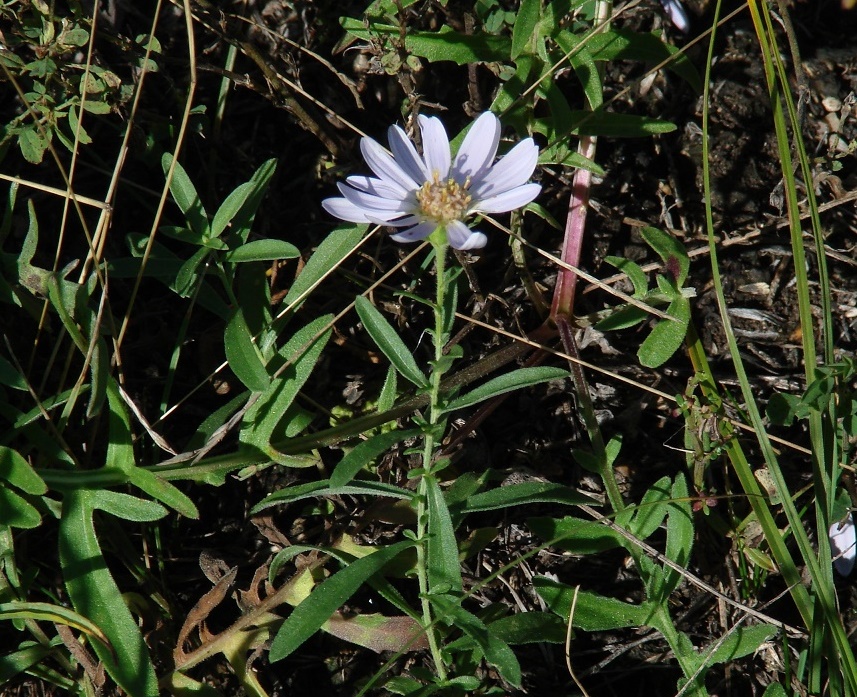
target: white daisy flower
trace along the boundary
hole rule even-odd
[[[445,228],[449,244],[460,251],[484,247],[488,240],[483,233],[471,230],[464,222],[472,214],[507,212],[530,203],[541,191],[540,185],[528,182],[537,164],[538,148],[531,137],[521,141],[504,157],[494,164],[501,133],[500,121],[492,112],[486,112],[479,116],[465,137],[454,161],[451,157],[449,138],[439,118],[419,116],[424,154],[419,154],[401,127],[391,126],[387,134],[392,156],[376,141],[368,137],[361,139],[361,152],[376,177],[351,176],[337,186],[343,197],[325,199],[321,205],[332,215],[351,222],[382,224],[404,230],[391,236],[397,242],[413,242],[425,239],[439,227]]]

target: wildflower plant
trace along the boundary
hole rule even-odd
[[[532,201],[541,189],[540,185],[530,182],[538,159],[538,149],[531,137],[521,141],[500,162],[494,163],[502,129],[498,118],[490,112],[485,112],[473,123],[455,158],[451,160],[449,139],[440,118],[418,116],[424,154],[419,154],[402,129],[396,125],[390,127],[388,134],[392,157],[372,138],[363,137],[360,150],[376,177],[352,176],[338,186],[343,198],[326,199],[321,205],[335,217],[354,222],[382,224],[403,230],[392,235],[396,242],[413,242],[423,240],[436,232],[454,248],[463,251],[483,248],[488,240],[483,233],[471,230],[465,223],[466,218],[479,213],[504,213],[524,206]]]
[[[801,692],[857,696],[857,666],[843,626],[833,574],[848,572],[855,559],[852,464],[857,434],[854,362],[836,360],[828,317],[819,366],[798,196],[815,208],[813,188],[796,187],[789,152],[801,129],[781,103],[774,113],[791,220],[807,390],[770,399],[764,424],[746,375],[738,374],[745,410],[738,412],[715,378],[693,324],[695,258],[672,233],[647,225],[638,229],[656,264],[604,255],[628,284],[619,305],[577,318],[574,291],[583,275],[587,198],[593,175],[612,177],[597,165],[595,138],[643,137],[672,132],[657,99],[636,101],[644,90],[606,88],[605,62],[645,62],[658,89],[673,89],[675,75],[701,90],[716,83],[668,41],[688,24],[680,2],[663,0],[655,34],[626,28],[615,17],[658,10],[657,4],[530,0],[476,2],[463,23],[421,21],[420,12],[466,12],[467,3],[375,0],[358,17],[335,17],[339,3],[309,3],[288,20],[289,29],[310,17],[302,41],[328,41],[292,63],[247,41],[247,17],[183,0],[184,25],[141,12],[84,17],[81,3],[7,0],[1,9],[0,82],[7,94],[0,126],[4,210],[0,216],[0,297],[6,326],[0,363],[0,622],[0,682],[83,695],[121,691],[130,695],[241,693],[264,697],[270,688],[302,694],[297,681],[308,664],[316,677],[318,632],[360,648],[343,694],[530,694],[545,676],[521,666],[529,644],[552,659],[550,644],[561,644],[573,679],[573,633],[653,628],[681,694],[707,697],[715,666],[760,653],[800,659],[781,670]],[[329,95],[289,77],[308,60],[337,75],[344,91],[354,86],[323,53],[335,41],[364,53],[370,74],[405,97],[392,104],[388,139],[359,143],[369,171],[349,175],[322,208],[267,196],[313,180],[271,158],[275,148],[307,145],[311,167],[340,160],[348,146],[319,114]],[[562,472],[553,482],[473,465],[463,435],[511,393],[546,382],[580,413],[587,436],[544,440]],[[455,340],[469,288],[449,249],[471,251],[508,241],[522,284],[509,283],[521,305],[534,301],[519,336],[495,326],[484,355]],[[676,460],[665,448],[657,482],[635,477],[658,454],[622,452],[622,426],[596,417],[587,376],[597,371],[658,395],[657,419],[684,422],[686,452]],[[683,400],[585,361],[574,340],[588,329],[625,333],[648,377],[667,362],[692,376]],[[807,536],[805,493],[791,491],[765,427],[789,428],[797,419],[812,433],[816,533]],[[741,594],[717,590],[693,574],[694,561],[712,551],[698,525],[709,525],[722,542],[757,525],[765,538],[751,551],[735,542]],[[342,408],[331,386],[351,364],[335,364],[344,344],[360,334],[375,343],[368,355],[387,369],[377,393],[360,366],[361,411]],[[420,115],[445,98],[415,74],[460,75],[467,69],[477,118],[456,136],[459,119]],[[686,630],[689,583],[731,610],[720,637]],[[629,560],[621,589],[593,576],[586,591],[575,588],[574,567],[608,568],[611,561],[589,565],[585,556],[613,549]],[[565,194],[570,202],[564,238],[542,234],[542,283],[532,282],[526,248]],[[768,615],[754,593],[777,572],[801,617],[797,628]],[[388,232],[381,244],[408,243],[403,262],[373,277],[361,272],[377,225]],[[536,559],[524,593],[496,582],[548,548],[558,566]],[[187,558],[204,538],[206,550],[229,547],[237,562],[208,558],[195,579]],[[500,549],[496,512],[517,523],[528,541]],[[755,0],[748,3],[760,38],[773,36],[770,10]],[[765,458],[778,496],[762,491],[755,475],[760,452]],[[272,137],[246,138],[234,128],[258,116]],[[513,211],[511,229],[490,237],[488,216]],[[388,318],[390,288],[406,301],[399,326]],[[220,66],[199,71],[197,38],[207,35],[206,61]],[[783,70],[766,93],[778,99],[790,89]],[[354,110],[370,111],[368,100],[372,89],[354,90]],[[811,222],[821,270],[825,246],[815,214]],[[561,692],[566,677],[547,660],[547,679]],[[278,107],[232,108],[249,94]],[[586,495],[568,483],[580,469],[588,471]],[[726,462],[739,481],[710,480]],[[267,207],[300,211],[284,225]],[[223,531],[240,528],[251,557]],[[554,303],[536,303],[555,275]],[[734,336],[728,345],[736,370],[744,365]],[[635,480],[623,489],[616,468],[625,464]],[[709,219],[710,259],[716,260],[715,224]],[[738,430],[739,418],[753,423],[758,439]],[[717,289],[725,329],[730,327],[725,298]],[[764,57],[769,81],[780,55]],[[248,148],[225,167],[225,151]]]

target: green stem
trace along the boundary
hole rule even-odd
[[[447,675],[436,633],[433,627],[432,611],[429,594],[430,590],[428,576],[427,542],[428,514],[427,508],[428,486],[426,476],[432,469],[434,455],[437,444],[436,433],[440,417],[441,383],[443,372],[443,351],[446,339],[444,330],[445,324],[444,310],[446,289],[445,266],[447,246],[444,233],[442,240],[432,239],[435,255],[435,265],[437,288],[434,310],[434,359],[430,376],[428,416],[425,432],[423,455],[423,473],[419,483],[416,508],[417,522],[416,534],[418,542],[417,549],[417,571],[423,620],[432,656],[439,678],[443,681],[447,680]]]

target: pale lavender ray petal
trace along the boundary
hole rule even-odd
[[[329,198],[322,201],[322,207],[333,216],[346,221],[361,223],[367,223],[371,222],[363,209],[342,198]]]
[[[375,219],[370,212],[367,216],[370,222],[377,224],[393,227],[406,227],[416,225],[426,221],[421,217],[412,215],[391,220],[387,220]]]
[[[487,237],[482,233],[473,231],[460,221],[455,220],[446,224],[447,237],[450,245],[454,248],[463,251],[481,248],[487,244]]]
[[[541,190],[540,184],[526,184],[488,198],[477,201],[472,211],[488,213],[501,213],[517,209],[527,204],[536,198]]]
[[[396,161],[415,182],[419,184],[429,179],[429,173],[423,160],[417,152],[413,144],[402,129],[397,126],[391,126],[388,131],[388,141]]]
[[[420,241],[432,234],[437,227],[437,224],[433,222],[423,222],[403,232],[392,234],[391,238],[395,241],[403,243],[408,243]]]
[[[501,127],[499,119],[491,112],[485,112],[474,122],[464,139],[452,166],[451,176],[462,185],[469,176],[472,182],[478,182],[488,171],[496,155],[501,133]]]
[[[436,117],[428,117],[421,115],[418,118],[420,126],[423,144],[423,156],[429,175],[433,177],[436,172],[441,181],[448,178],[451,161],[449,140],[442,122]]]
[[[346,179],[346,183],[351,187],[359,191],[374,195],[384,199],[400,201],[410,210],[416,210],[418,206],[416,195],[416,191],[405,191],[396,185],[392,185],[389,181],[357,175],[353,175]]]
[[[353,204],[363,208],[368,211],[374,211],[393,212],[398,214],[402,214],[410,212],[411,205],[406,201],[400,198],[388,198],[381,196],[371,194],[351,187],[343,183],[338,183],[337,186],[341,194]]]
[[[386,198],[397,199],[403,199],[410,195],[410,192],[406,190],[396,183],[389,180],[385,180],[359,175],[353,175],[346,178],[346,183],[355,189]]]
[[[477,200],[496,195],[515,188],[527,182],[532,175],[538,160],[538,147],[533,140],[528,138],[520,142],[505,156],[492,167],[479,182],[475,182],[470,190],[473,198]]]
[[[419,186],[395,161],[377,142],[370,138],[362,138],[360,144],[361,152],[368,165],[377,176],[391,184],[397,185],[406,190],[415,190]]]

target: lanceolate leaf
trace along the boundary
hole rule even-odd
[[[271,645],[269,660],[273,662],[286,658],[317,632],[352,595],[371,577],[402,552],[414,545],[413,541],[404,541],[379,550],[371,555],[356,560],[317,586],[306,599],[297,606],[281,626]]]
[[[501,394],[555,379],[567,378],[569,374],[567,370],[551,367],[532,367],[528,368],[521,368],[493,379],[468,393],[453,400],[447,405],[445,411],[451,411],[471,406],[487,399]]]
[[[224,336],[224,346],[227,360],[231,369],[246,387],[256,392],[262,392],[268,388],[271,382],[270,378],[245,320],[242,310],[238,307],[227,325]]]
[[[367,331],[383,353],[403,376],[418,387],[423,387],[428,384],[428,380],[420,370],[413,356],[412,350],[407,347],[398,334],[377,309],[365,298],[361,296],[355,300],[356,310]]]
[[[209,233],[209,227],[207,215],[195,187],[184,169],[177,161],[170,182],[170,191],[175,201],[184,214],[190,228],[196,235],[205,236]],[[168,153],[163,155],[162,166],[164,173],[168,174],[173,161],[172,155]]]
[[[587,631],[603,631],[621,628],[646,625],[655,610],[654,604],[634,605],[586,591],[578,591],[573,625]],[[544,577],[534,577],[533,583],[539,595],[544,599],[550,610],[567,619],[569,615],[576,589]]]
[[[347,485],[359,471],[373,460],[388,450],[394,445],[406,439],[418,436],[421,432],[417,430],[404,431],[397,430],[389,432],[378,434],[354,447],[336,466],[330,477],[330,486],[335,487]]]
[[[268,496],[250,510],[254,514],[272,506],[308,498],[315,498],[321,496],[333,496],[349,494],[358,494],[391,497],[401,499],[408,499],[413,496],[413,492],[398,486],[378,482],[362,481],[348,485],[335,487],[330,485],[329,480],[322,480],[280,490]]]
[[[495,634],[489,631],[488,627],[477,617],[460,606],[458,598],[450,596],[443,596],[432,600],[453,623],[479,646],[488,662],[497,668],[503,678],[516,687],[521,686],[521,669],[517,658],[508,645]]]
[[[92,515],[96,506],[92,492],[85,490],[72,490],[65,495],[59,530],[59,548],[60,564],[70,599],[76,611],[96,624],[110,641],[109,647],[98,641],[93,641],[92,646],[112,678],[132,697],[158,697],[157,681],[148,650],[135,619],[131,614],[103,558],[95,532]]]
[[[443,586],[445,592],[461,593],[463,587],[460,565],[458,547],[450,514],[436,478],[431,475],[425,475],[427,498],[428,524],[427,529],[427,568],[430,591]]]

